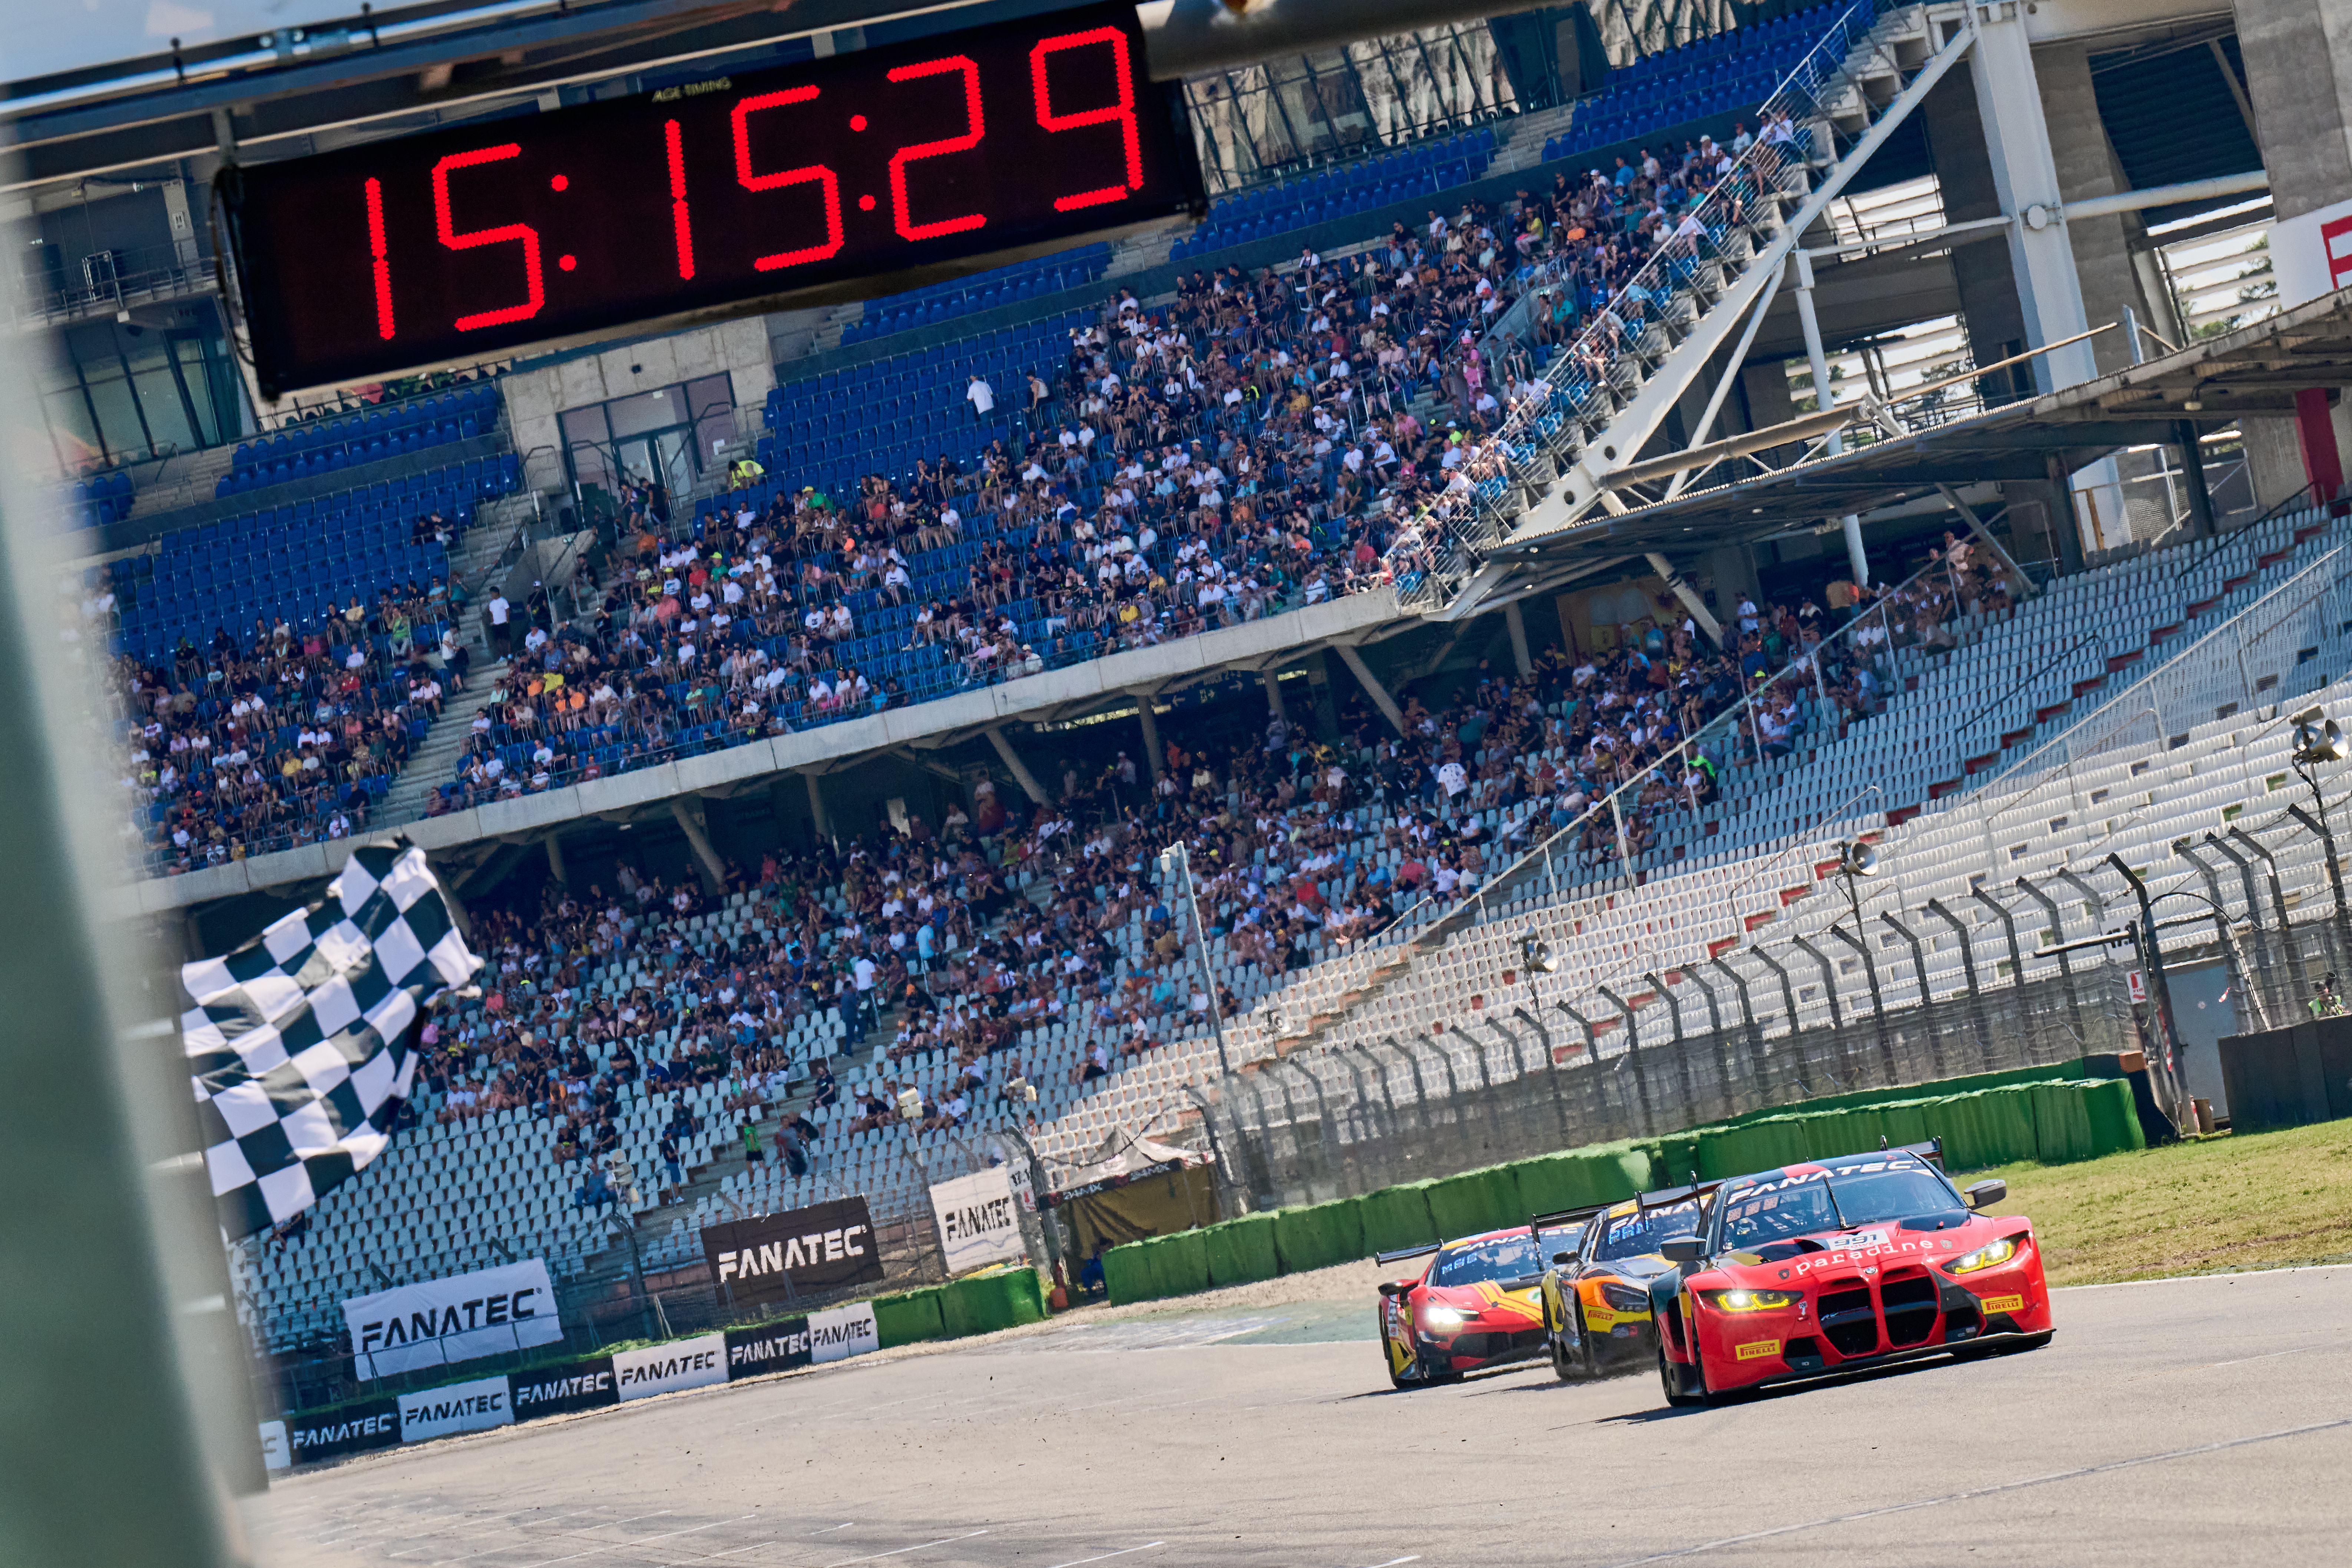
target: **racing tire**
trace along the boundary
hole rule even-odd
[[[1580,1360],[1571,1353],[1558,1333],[1549,1337],[1549,1345],[1551,1366],[1557,1379],[1562,1382],[1577,1381],[1583,1373]]]
[[[1704,1394],[1694,1394],[1685,1391],[1680,1368],[1668,1360],[1661,1343],[1657,1351],[1657,1363],[1664,1396],[1669,1405],[1675,1408],[1694,1408],[1706,1405],[1708,1401]]]

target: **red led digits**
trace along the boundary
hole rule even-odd
[[[1125,34],[1118,27],[1105,26],[1087,31],[1046,37],[1031,48],[1030,60],[1037,121],[1048,132],[1117,122],[1122,126],[1126,163],[1126,182],[1057,198],[1054,203],[1055,211],[1066,212],[1120,200],[1144,185],[1144,175],[1129,45]],[[1117,104],[1097,109],[1057,114],[1051,108],[1046,63],[1052,54],[1108,42],[1114,50],[1118,95]]]
[[[911,220],[906,170],[913,163],[972,149],[985,134],[977,64],[967,56],[956,56],[891,69],[886,79],[894,83],[959,72],[962,75],[969,128],[966,134],[904,147],[891,157],[889,171],[897,233],[911,241],[982,228],[988,219],[979,213],[918,225]]]
[[[678,121],[669,120],[664,124],[677,274],[681,280],[691,280],[695,272],[690,220],[688,206],[681,132]]]
[[[445,157],[434,165],[432,179],[438,236],[443,246],[457,251],[509,242],[520,242],[524,247],[529,298],[526,303],[457,318],[455,328],[461,331],[530,319],[540,312],[544,301],[543,279],[539,235],[530,226],[517,224],[460,235],[454,230],[448,181],[451,171],[520,157],[520,144],[510,143]]]
[[[767,271],[833,257],[843,248],[845,238],[837,177],[831,168],[818,163],[772,174],[755,174],[751,169],[748,121],[753,112],[816,99],[820,90],[812,85],[746,98],[734,107],[731,117],[738,180],[745,189],[759,192],[801,184],[820,183],[824,188],[828,239],[824,244],[755,258],[755,269]]]
[[[366,211],[372,259],[378,334],[380,339],[388,342],[394,336],[394,322],[380,180],[372,177],[365,181]]]

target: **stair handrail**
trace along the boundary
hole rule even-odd
[[[1475,566],[1508,525],[1499,505],[1511,488],[1514,469],[1525,470],[1561,445],[1555,437],[1596,396],[1605,400],[1624,355],[1650,326],[1663,327],[1666,308],[1700,268],[1721,255],[1738,200],[1779,199],[1790,157],[1760,135],[1692,211],[1703,227],[1685,244],[1664,243],[1573,340],[1554,355],[1532,395],[1517,403],[1491,439],[1488,471],[1475,477],[1465,474],[1399,531],[1383,563],[1402,605],[1421,605],[1437,598],[1446,566]],[[1765,126],[1785,111],[1798,160],[1812,153],[1811,127],[1802,122],[1838,80],[1856,43],[1883,15],[1910,8],[1913,0],[1854,0],[1828,27],[1759,108]]]

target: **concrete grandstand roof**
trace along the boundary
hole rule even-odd
[[[2234,424],[2243,416],[2291,416],[2296,390],[2352,385],[2352,290],[2343,290],[2236,331],[2106,376],[1969,418],[1653,504],[1500,545],[1491,557],[1549,579],[1561,568],[1586,568],[1646,552],[1675,552],[1759,540],[1811,521],[1871,510],[1933,495],[1938,483],[1959,488],[1986,481],[2044,479],[2053,462],[2069,472],[2126,446],[2173,441],[2182,420],[2210,427]]]
[[[295,889],[333,877],[355,847],[399,833],[436,855],[446,852],[460,866],[483,859],[503,844],[532,843],[583,817],[621,822],[664,810],[674,796],[706,794],[723,796],[788,773],[824,773],[875,753],[901,748],[932,752],[1009,723],[1042,723],[1076,717],[1149,693],[1165,693],[1228,673],[1272,668],[1322,647],[1368,646],[1422,623],[1400,610],[1391,591],[1383,587],[1173,642],[1118,653],[931,701],[803,731],[405,824],[386,824],[356,838],[312,844],[175,876],[142,879],[109,890],[103,913],[117,919],[188,910],[251,893]]]

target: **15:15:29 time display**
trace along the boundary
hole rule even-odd
[[[1083,237],[1195,218],[1206,205],[1174,88],[1149,81],[1133,7],[1111,5],[685,85],[617,100],[487,122],[239,171],[226,182],[244,313],[263,395],[422,367],[534,343],[707,320],[810,299],[866,297],[971,268],[978,259],[1053,248]]]

